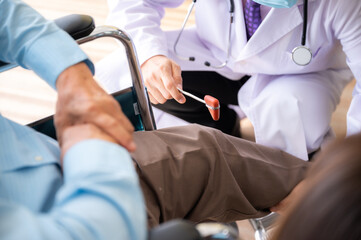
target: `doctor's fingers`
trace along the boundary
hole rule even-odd
[[[148,89],[150,87],[150,91],[155,99],[160,103],[164,103],[169,99],[174,99],[180,103],[184,103],[185,99],[183,95],[177,90],[177,86],[178,87],[182,88],[182,80],[180,72],[180,68],[178,66],[178,71],[179,72],[175,71],[176,74],[174,79],[173,72],[173,68],[177,69],[177,66],[175,67],[172,66],[172,61],[168,61],[164,64],[156,70],[155,70],[145,78],[145,83]]]
[[[158,103],[152,95],[151,92],[148,91],[148,95],[151,102],[151,103],[155,104],[159,104]]]
[[[181,70],[179,66],[172,61],[171,62],[171,68],[165,68],[161,73],[161,78],[166,91],[178,102],[180,103],[184,103],[186,101],[185,98],[182,93],[179,92],[177,88],[181,88],[182,90],[182,83]]]
[[[165,68],[158,69],[160,68],[155,69],[152,71],[143,71],[145,76],[144,75],[145,84],[155,101],[154,102],[152,101],[153,104],[164,103],[169,99],[173,98],[169,91],[168,91],[164,85],[164,81],[162,78],[163,74],[162,73],[166,67]],[[174,84],[172,79],[170,83]]]
[[[153,104],[165,103],[167,100],[172,98],[170,94],[165,95],[165,96],[161,93],[159,89],[160,87],[164,89],[160,75],[160,70],[156,68],[157,69],[151,69],[148,67],[143,67],[142,70],[144,81],[144,83],[147,88],[149,95],[151,95],[150,100]],[[166,93],[165,89],[164,92]]]
[[[160,102],[159,102],[152,96],[151,92],[148,92],[149,96],[150,102],[155,105],[160,104]]]
[[[145,62],[141,67],[144,78],[145,84],[152,95],[154,102],[151,100],[154,104],[167,102],[166,101],[173,98],[179,102],[184,102],[185,100],[184,96],[177,90],[177,87],[182,87],[181,69],[176,63],[167,57],[162,55],[158,55],[152,57]]]
[[[150,97],[150,101],[154,104],[161,104],[165,103],[168,99],[172,99],[171,95],[168,93],[165,97],[159,89],[158,86],[161,86],[161,84],[155,84],[155,82],[153,81],[148,81],[150,80],[144,82],[147,88]]]
[[[151,89],[150,91],[152,95],[157,101],[158,102],[162,104],[166,102],[166,101],[170,99],[174,99],[178,102],[180,103],[184,103],[185,99],[183,95],[177,90],[177,86],[174,81],[172,77],[169,75],[165,76],[167,77],[160,77],[160,78],[153,81],[149,81],[149,85]]]

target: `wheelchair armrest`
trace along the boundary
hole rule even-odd
[[[95,24],[93,18],[87,15],[73,14],[72,15],[68,15],[57,19],[53,21],[57,24],[57,26],[65,31],[75,40],[88,36],[95,28]],[[0,72],[10,69],[17,66],[16,64],[12,64],[1,61],[0,62]]]
[[[57,26],[65,31],[75,40],[77,40],[81,38],[89,35],[95,28],[95,24],[93,18],[87,15],[74,14],[62,17],[55,20],[54,21],[57,25]]]

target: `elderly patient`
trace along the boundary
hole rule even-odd
[[[119,105],[97,85],[92,76],[93,65],[73,40],[53,23],[45,20],[35,11],[20,1],[0,0],[0,60],[7,62],[14,62],[33,70],[58,91],[58,97],[56,119],[57,133],[60,140],[60,149],[57,143],[27,127],[16,124],[0,115],[0,239],[146,239],[146,222],[144,204],[136,173],[128,153],[119,143],[131,151],[135,148],[132,138],[133,127],[121,111]]]
[[[58,91],[58,97],[55,122],[59,144],[27,127],[16,124],[0,115],[0,185],[0,239],[71,239],[144,239],[146,235],[146,213],[149,227],[174,218],[185,218],[195,222],[210,221],[225,222],[264,215],[270,208],[285,198],[302,179],[308,167],[308,163],[281,151],[269,148],[224,134],[217,130],[196,125],[145,132],[133,133],[133,128],[116,102],[97,85],[92,76],[93,65],[70,37],[60,30],[51,22],[45,20],[31,8],[17,0],[1,0],[0,5],[0,60],[17,63],[33,70]],[[146,201],[146,212],[143,195]]]

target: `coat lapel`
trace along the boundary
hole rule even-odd
[[[276,42],[281,38],[301,24],[303,23],[303,16],[300,11],[299,5],[303,5],[302,2],[290,8],[272,8],[255,33],[243,48],[238,56],[237,61],[241,61],[258,54]],[[314,0],[309,0],[310,2]]]

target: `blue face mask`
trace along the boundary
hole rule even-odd
[[[252,0],[255,2],[259,3],[259,4],[275,8],[289,8],[296,4],[298,0]]]

